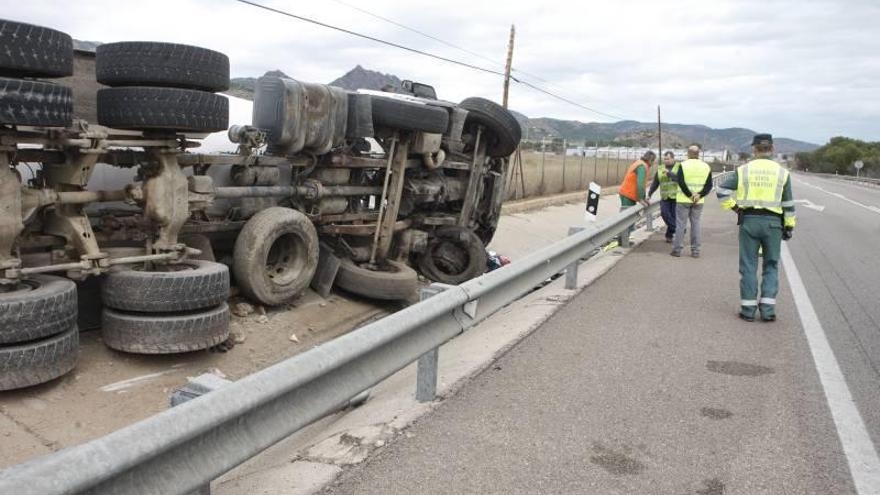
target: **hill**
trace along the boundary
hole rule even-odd
[[[634,146],[650,146],[656,143],[656,123],[651,122],[623,121],[612,123],[583,122],[542,117],[532,118],[513,111],[523,130],[524,139],[535,141],[545,139],[565,139],[572,143],[583,144],[601,143]],[[752,136],[757,132],[744,128],[731,128],[715,129],[704,125],[686,124],[663,124],[664,142],[673,147],[682,147],[692,143],[699,143],[706,149],[726,149],[737,152],[749,150]],[[396,76],[366,69],[359,65],[329,84],[351,90],[362,89],[381,90],[386,87],[400,88],[401,80]],[[809,152],[817,149],[820,145],[777,136],[776,141],[776,150],[781,153]],[[256,78],[232,78],[229,94],[252,100]],[[266,74],[287,77],[282,71],[276,70]]]

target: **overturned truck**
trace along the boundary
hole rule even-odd
[[[76,362],[77,280],[102,277],[103,339],[108,346],[124,352],[167,353],[199,350],[219,344],[228,337],[228,298],[230,277],[245,295],[262,304],[277,305],[290,301],[310,285],[324,293],[333,286],[374,299],[408,299],[416,291],[419,272],[430,280],[456,284],[481,274],[486,267],[485,248],[497,227],[508,160],[520,141],[520,126],[509,112],[487,99],[471,97],[457,104],[437,99],[432,87],[407,81],[399,93],[355,92],[273,76],[257,80],[252,124],[228,126],[228,98],[215,93],[229,88],[229,59],[223,54],[202,48],[167,43],[125,42],[99,45],[95,57],[97,123],[75,118],[72,89],[52,79],[72,75],[72,38],[53,29],[0,20],[0,42],[13,49],[0,51],[0,286],[0,391],[43,382],[70,371]],[[198,154],[199,141],[209,133],[226,129],[238,152],[230,154]],[[116,170],[118,188],[95,188],[95,170]]]

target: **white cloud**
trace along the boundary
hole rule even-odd
[[[430,2],[380,0],[347,2],[498,60],[493,64],[366,15],[335,1],[313,2],[261,0],[267,4],[370,35],[495,69],[502,67],[510,23],[518,25],[514,66],[551,82],[553,90],[600,110],[640,120],[652,120],[657,103],[663,106],[665,120],[722,127],[745,127],[820,143],[839,133],[877,141],[880,101],[876,97],[880,79],[880,40],[874,28],[880,19],[880,4],[869,0],[832,1],[766,0],[671,1],[641,0],[557,3],[543,6],[532,2],[453,0]],[[480,73],[312,25],[229,0],[80,0],[74,4],[52,0],[4,1],[4,17],[58,28],[80,39],[109,42],[135,39],[179,42],[206,46],[229,54],[234,76],[256,76],[275,67],[306,81],[328,82],[356,65],[434,84],[440,96],[455,101],[474,94],[500,100],[501,78]],[[583,120],[609,120],[513,84],[510,106],[528,115]]]

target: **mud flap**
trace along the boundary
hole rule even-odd
[[[315,275],[310,284],[311,288],[322,297],[326,298],[330,293],[340,267],[341,261],[337,256],[335,256],[330,248],[322,243],[319,248],[319,255],[318,264]]]

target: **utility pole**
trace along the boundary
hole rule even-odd
[[[505,69],[502,104],[503,108],[508,108],[508,101],[509,89],[512,66],[512,62],[515,33],[515,26],[511,25],[509,41]]]
[[[662,137],[661,114],[660,107],[658,104],[657,109],[657,114],[658,136],[658,153],[657,157],[658,163],[662,158]]]

